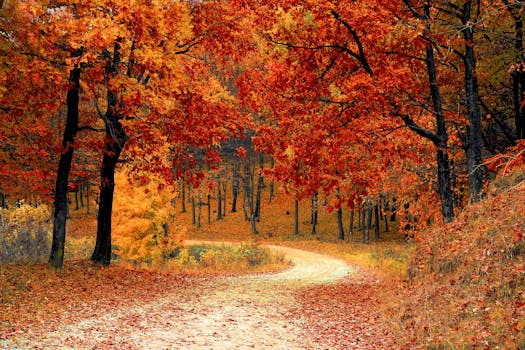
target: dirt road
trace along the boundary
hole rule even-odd
[[[94,316],[74,323],[61,325],[52,331],[41,334],[37,344],[24,339],[23,335],[12,343],[2,345],[12,349],[179,349],[321,349],[309,337],[304,321],[296,316],[292,318],[290,312],[294,306],[294,293],[302,287],[318,284],[320,289],[325,284],[341,279],[352,272],[352,268],[343,261],[327,256],[285,247],[270,247],[283,253],[294,263],[290,269],[276,274],[213,278],[189,289],[178,290],[152,302],[144,303],[139,300],[131,302],[128,307],[116,309],[102,317]]]

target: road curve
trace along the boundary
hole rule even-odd
[[[322,288],[323,284],[333,282],[351,273],[353,269],[343,261],[328,256],[280,246],[268,246],[273,250],[283,253],[294,264],[288,269],[279,273],[230,277],[218,277],[198,284],[184,290],[177,289],[163,297],[147,303],[139,300],[130,301],[128,306],[114,309],[110,313],[81,320],[75,323],[63,324],[53,331],[40,333],[37,344],[23,336],[8,343],[11,349],[185,349],[191,350],[250,349],[285,349],[289,350],[310,349],[327,349],[318,345],[310,339],[305,321],[292,312],[296,303],[294,296],[299,289],[314,284]]]

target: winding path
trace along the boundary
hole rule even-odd
[[[331,283],[352,273],[352,267],[340,260],[327,256],[290,248],[270,246],[270,248],[281,252],[294,263],[292,267],[279,273],[272,274],[214,278],[210,281],[200,283],[190,289],[175,292],[149,303],[135,301],[127,307],[116,309],[104,317],[96,316],[71,324],[61,326],[57,329],[44,335],[37,344],[24,344],[23,338],[17,341],[20,349],[31,348],[56,349],[231,349],[319,349],[310,339],[302,320],[290,316],[295,303],[294,292],[307,285]]]

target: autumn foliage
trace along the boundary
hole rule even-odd
[[[524,232],[525,96],[524,30],[525,8],[521,1],[424,1],[420,0],[312,1],[239,0],[223,1],[26,1],[0,0],[0,257],[2,278],[2,305],[8,306],[0,322],[7,327],[2,338],[33,317],[48,321],[52,316],[39,309],[18,322],[16,312],[51,299],[49,308],[60,314],[66,306],[75,309],[81,302],[75,292],[90,302],[106,298],[116,305],[120,302],[104,291],[89,297],[95,283],[118,285],[117,291],[130,297],[143,297],[141,277],[155,294],[168,285],[165,275],[142,271],[137,267],[208,270],[226,266],[246,270],[260,263],[282,267],[284,262],[258,246],[260,240],[287,240],[310,249],[319,249],[396,277],[376,285],[373,273],[363,272],[362,286],[347,281],[327,288],[322,296],[316,288],[297,294],[301,309],[320,334],[337,334],[345,344],[361,346],[342,335],[356,330],[378,347],[397,346],[409,348],[525,348]],[[184,247],[184,238],[220,239],[255,242],[221,250],[206,246]],[[376,309],[382,292],[386,304],[392,304],[391,295],[400,295],[398,308],[383,310],[396,325],[387,333]],[[72,271],[48,271],[40,264],[26,268],[12,263],[43,260],[51,249],[49,264],[62,269],[64,258],[71,260]],[[352,324],[347,315],[354,313],[367,324],[379,323],[374,332],[384,336],[380,342],[364,335],[370,329]],[[72,200],[80,195],[93,209],[83,216],[72,214]],[[102,269],[71,259],[90,256],[93,261],[106,266],[113,260],[123,265]],[[411,250],[415,251],[404,283],[398,281]],[[372,261],[385,252],[395,271]],[[71,282],[84,271],[88,275],[75,287]],[[34,292],[35,300],[25,302],[20,298]],[[352,297],[359,303],[354,308],[344,301]],[[339,311],[330,317],[322,305]],[[183,284],[186,277],[168,275]],[[57,297],[61,293],[66,296],[65,307]],[[318,299],[318,304],[306,305],[309,299]],[[341,346],[331,337],[328,345]]]
[[[494,196],[479,204],[473,205],[466,210],[451,224],[426,231],[424,236],[418,236],[416,250],[408,274],[409,279],[406,286],[407,295],[401,302],[400,325],[403,333],[408,334],[411,342],[436,347],[451,344],[458,348],[493,348],[500,345],[506,348],[522,348],[525,343],[524,333],[525,315],[523,296],[525,258],[524,260],[525,203],[522,199],[525,191],[522,171],[518,171],[501,183]]]

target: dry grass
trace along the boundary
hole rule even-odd
[[[417,243],[417,247],[410,269],[410,282],[398,293],[405,293],[406,297],[402,301],[402,309],[395,319],[401,333],[409,335],[413,342],[429,349],[525,349],[525,200],[525,182],[521,181],[504,188],[500,187],[497,194],[469,207],[449,225],[429,230]]]

